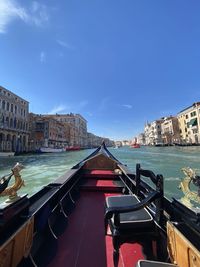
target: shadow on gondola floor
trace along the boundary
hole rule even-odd
[[[58,237],[56,241],[49,232],[48,234],[48,238],[45,237],[45,241],[42,246],[42,249],[34,248],[40,252],[33,256],[36,264],[40,267],[96,267],[113,267],[113,251],[112,238],[110,235],[105,236],[104,227],[104,208],[105,198],[108,196],[119,194],[119,192],[113,192],[107,193],[102,190],[98,191],[94,191],[94,185],[92,185],[92,190],[82,190],[79,198],[76,200],[75,207],[67,219],[61,214],[57,221],[56,225],[54,227],[54,231]],[[133,267],[139,259],[147,258],[142,246],[136,243],[126,243],[121,246],[118,264],[118,267]],[[28,267],[32,266],[30,261],[25,260],[19,267]],[[102,186],[102,180],[99,184]],[[108,180],[105,185],[108,186]]]

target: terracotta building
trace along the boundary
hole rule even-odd
[[[69,125],[64,124],[58,121],[51,117],[42,115],[38,115],[31,113],[29,115],[30,144],[32,152],[33,151],[38,149],[42,147],[59,148],[65,148],[69,143],[70,133],[70,129]]]
[[[72,146],[79,146],[83,148],[88,146],[87,131],[87,121],[79,114],[69,113],[71,114],[62,114],[48,115],[48,116],[53,118],[65,124],[71,125],[70,126],[70,138],[69,145]]]

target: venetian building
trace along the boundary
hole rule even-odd
[[[114,141],[113,141],[108,138],[105,138],[101,141],[103,142],[104,141],[106,146],[109,147],[114,146]]]
[[[169,117],[165,117],[162,123],[161,124],[161,131],[163,144],[170,145],[175,144],[179,144],[180,142],[180,133],[178,119],[175,117],[171,116]]]
[[[183,144],[199,144],[200,142],[200,131],[199,127],[200,123],[200,102],[197,102],[192,105],[179,112],[177,115],[178,120],[179,124],[180,132],[180,143]]]
[[[68,114],[62,114],[48,115],[59,121],[63,123],[66,123],[70,125],[70,146],[79,146],[83,148],[87,147],[88,143],[87,136],[87,121],[79,114],[75,114],[72,113]]]
[[[144,130],[145,141],[145,145],[150,145],[150,137],[149,139],[150,132],[151,124],[147,122],[145,125]]]
[[[106,146],[111,146],[115,143],[114,142],[107,138],[102,138],[104,137],[97,136],[94,134],[88,132],[87,135],[88,144],[87,147],[90,148],[94,148],[98,147],[102,144],[103,140],[105,142]]]
[[[161,120],[156,120],[151,123],[147,123],[145,126],[145,141],[147,145],[158,145],[162,144],[161,128],[161,124],[163,121],[163,119],[159,119]]]
[[[144,133],[140,133],[137,138],[138,143],[141,145],[145,145],[145,134]]]
[[[69,131],[70,133],[69,125],[66,125],[58,121],[51,117],[47,116],[30,113],[29,115],[30,135],[30,142],[31,150],[33,151],[38,149],[42,147],[61,148],[65,148],[69,143]]]
[[[0,86],[0,151],[5,151],[9,152],[11,151],[19,153],[20,152],[24,152],[28,151],[28,139],[29,135],[28,128],[28,120],[29,106],[29,102],[18,96],[5,88]]]

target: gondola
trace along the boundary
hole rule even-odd
[[[26,195],[6,207],[2,208],[0,212],[0,266],[13,267],[45,267],[114,267],[134,267],[178,266],[183,267],[200,266],[200,213],[198,208],[190,208],[177,199],[168,200],[164,195],[163,176],[142,168],[141,164],[137,164],[135,172],[130,171],[129,168],[112,155],[103,142],[94,152],[73,167],[61,177],[44,187],[30,198]]]

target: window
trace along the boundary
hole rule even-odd
[[[9,127],[9,119],[10,118],[6,117],[6,126]]]
[[[10,128],[13,128],[13,119],[11,117],[10,122]]]
[[[17,125],[16,118],[14,120],[14,127],[15,129]]]
[[[190,114],[191,118],[192,117],[196,115],[196,111],[192,112]]]
[[[5,101],[3,99],[2,104],[2,109],[5,110]]]

